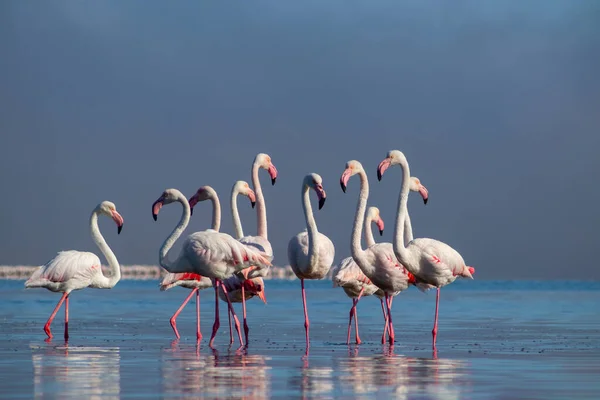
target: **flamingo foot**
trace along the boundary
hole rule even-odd
[[[177,339],[180,339],[180,335],[177,328],[176,322],[176,318],[175,317],[171,317],[173,318],[170,318],[170,324],[172,328]]]

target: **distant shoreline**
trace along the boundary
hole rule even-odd
[[[159,266],[151,265],[121,265],[122,280],[157,280],[162,278],[167,272]],[[0,266],[0,279],[9,280],[27,280],[33,272],[39,266]],[[288,265],[283,267],[274,266],[270,268],[268,274],[264,279],[277,279],[290,280],[297,279],[290,266]],[[109,275],[108,267],[103,265],[102,268],[105,275]]]

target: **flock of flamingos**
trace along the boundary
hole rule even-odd
[[[231,345],[234,341],[231,326],[232,317],[240,344],[244,346],[240,330],[240,324],[231,302],[242,302],[245,343],[247,347],[249,329],[246,320],[245,300],[258,295],[265,302],[263,278],[272,264],[273,252],[268,238],[266,208],[258,174],[260,169],[268,171],[273,185],[276,181],[277,171],[268,154],[260,153],[255,157],[252,167],[253,191],[245,181],[235,182],[231,194],[231,207],[234,223],[235,236],[220,232],[221,209],[217,193],[209,186],[202,186],[189,200],[177,189],[166,189],[152,205],[152,215],[156,222],[161,207],[173,203],[180,203],[183,209],[181,219],[159,250],[159,263],[168,273],[161,283],[161,291],[179,285],[192,290],[170,321],[177,338],[176,318],[195,293],[197,317],[197,339],[201,340],[199,312],[199,290],[211,287],[215,288],[215,319],[209,344],[212,348],[219,325],[219,297],[228,304]],[[344,193],[351,177],[357,174],[360,180],[360,191],[351,238],[351,255],[339,264],[333,274],[334,286],[341,286],[353,302],[349,319],[347,344],[350,340],[351,323],[354,316],[357,344],[361,343],[356,315],[356,305],[362,296],[376,295],[380,298],[385,322],[381,343],[395,343],[391,310],[393,297],[413,285],[424,291],[437,287],[434,327],[432,331],[434,350],[436,341],[440,289],[460,276],[473,279],[474,269],[466,265],[461,254],[443,242],[427,238],[414,239],[407,207],[408,192],[418,192],[427,204],[428,192],[416,177],[411,177],[407,160],[402,152],[393,149],[378,166],[377,175],[379,181],[390,166],[399,165],[403,171],[393,243],[375,243],[370,226],[374,222],[382,233],[384,224],[376,207],[367,208],[369,189],[367,176],[360,162],[354,160],[347,162],[339,183]],[[111,273],[108,277],[103,275],[99,257],[92,253],[72,250],[60,252],[46,264],[38,268],[25,283],[26,288],[43,287],[63,294],[44,327],[48,339],[52,338],[50,326],[61,305],[65,303],[65,322],[64,339],[68,339],[68,305],[70,292],[88,287],[110,289],[116,285],[121,276],[118,260],[98,230],[98,215],[104,215],[113,219],[121,233],[123,219],[112,202],[104,201],[93,210],[90,219],[91,236],[107,260]],[[326,196],[321,176],[312,172],[302,180],[302,204],[307,228],[289,240],[288,260],[301,285],[304,311],[307,354],[309,347],[309,326],[304,279],[323,279],[332,267],[335,250],[331,239],[318,231],[309,196],[311,188],[317,195],[319,210],[325,205]],[[168,258],[168,252],[187,227],[195,204],[207,200],[213,203],[212,228],[186,236],[180,254],[173,261]],[[244,236],[237,208],[238,194],[247,196],[257,211],[257,236]],[[363,250],[361,243],[363,227],[367,248]]]

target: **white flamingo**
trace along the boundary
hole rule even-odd
[[[408,212],[407,205],[410,171],[408,163],[403,153],[397,150],[389,151],[384,160],[379,164],[377,173],[379,181],[387,168],[393,165],[399,165],[403,172],[403,179],[398,202],[398,211],[395,229],[393,248],[396,258],[419,280],[437,289],[434,326],[432,331],[434,351],[435,350],[438,325],[438,312],[440,292],[440,288],[453,282],[459,276],[472,279],[475,269],[466,265],[462,256],[454,249],[443,242],[427,238],[420,238],[414,239],[405,246],[402,230],[398,228],[403,226]]]
[[[356,307],[361,297],[368,296],[373,294],[380,299],[384,321],[384,330],[382,336],[382,342],[384,344],[388,326],[388,319],[386,309],[384,302],[385,293],[369,280],[352,257],[346,257],[340,264],[333,275],[334,285],[342,287],[347,295],[353,299],[353,305],[350,311],[349,324],[347,338],[347,344],[349,344],[350,338],[350,327],[353,316],[357,317]],[[379,226],[380,234],[383,234],[384,226],[384,222],[380,215],[380,210],[376,207],[369,207],[366,214],[364,236],[367,249],[376,243],[370,226],[373,221]],[[428,202],[428,190],[421,184],[419,179],[415,177],[411,177],[411,191],[419,191],[425,204]],[[407,215],[404,228],[406,244],[412,239],[413,235],[410,217]],[[361,343],[358,333],[358,322],[355,318],[356,344]],[[390,308],[393,298],[401,292],[397,292],[390,295]],[[418,285],[422,291],[424,288],[420,283]]]
[[[309,321],[306,303],[306,298],[304,284],[304,279],[321,279],[326,276],[333,262],[335,251],[334,245],[329,238],[318,231],[311,207],[309,195],[309,190],[312,189],[316,192],[319,202],[319,209],[323,208],[326,198],[326,193],[323,188],[321,175],[314,173],[308,175],[303,179],[302,186],[302,202],[307,228],[308,229],[291,238],[288,244],[288,258],[292,269],[301,282],[302,296],[304,310],[306,342],[306,355],[308,355],[309,345]]]
[[[213,279],[215,290],[215,319],[212,335],[209,344],[212,347],[216,333],[220,325],[218,310],[218,289],[222,281],[237,272],[252,265],[271,265],[265,255],[256,249],[242,244],[231,236],[211,229],[191,234],[185,239],[181,252],[175,261],[169,261],[166,254],[188,225],[191,213],[190,205],[181,192],[175,189],[167,189],[154,203],[152,207],[153,217],[156,221],[160,208],[164,205],[179,202],[183,208],[182,216],[178,224],[163,244],[159,252],[159,264],[168,271],[173,273],[190,272]],[[228,300],[228,307],[234,318],[240,344],[243,344],[238,320],[230,302]],[[226,288],[224,290],[227,298]]]
[[[199,291],[206,289],[212,286],[212,282],[209,278],[193,273],[167,273],[163,278],[160,284],[160,290],[164,291],[176,286],[178,286],[192,290],[178,309],[170,319],[170,324],[178,340],[180,337],[176,324],[177,318],[194,294],[196,295],[197,340],[201,340],[202,336],[200,328],[200,300]],[[216,231],[220,231],[221,215],[221,208],[217,193],[211,186],[202,186],[196,193],[196,201],[203,201],[210,200],[212,204],[212,229]],[[254,208],[255,201],[254,192],[248,188],[248,183],[239,180],[233,188],[238,190],[235,194],[241,193],[249,198]],[[194,208],[190,208],[191,214]]]
[[[100,232],[98,225],[98,215],[104,215],[113,219],[118,227],[118,234],[123,228],[123,218],[117,211],[113,202],[103,201],[92,212],[89,223],[92,238],[108,262],[111,274],[109,277],[104,276],[101,269],[101,261],[95,254],[88,252],[82,252],[74,250],[60,252],[44,265],[39,267],[25,283],[26,288],[44,287],[53,292],[63,292],[62,296],[45,325],[44,330],[50,340],[53,336],[49,327],[63,302],[65,303],[65,325],[64,338],[68,341],[68,321],[69,317],[68,310],[68,302],[70,293],[74,290],[79,290],[87,287],[103,289],[113,288],[121,278],[120,266],[116,257]]]
[[[346,162],[346,167],[340,179],[340,185],[345,193],[350,176],[359,175],[361,184],[351,239],[351,251],[352,257],[366,276],[378,287],[384,292],[387,309],[387,317],[389,328],[389,342],[393,345],[395,337],[391,312],[391,299],[400,292],[408,288],[409,284],[416,283],[415,278],[396,260],[391,243],[380,243],[372,245],[365,250],[361,248],[360,239],[362,232],[369,190],[368,179],[361,163],[355,160]],[[420,184],[414,189],[421,192],[425,202],[427,198],[427,191],[418,180],[414,180]]]

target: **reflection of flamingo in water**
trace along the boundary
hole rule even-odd
[[[323,188],[322,179],[318,174],[313,173],[305,176],[302,185],[302,201],[306,223],[308,229],[291,238],[288,245],[288,258],[292,269],[301,282],[303,306],[304,306],[306,345],[306,354],[308,354],[309,346],[309,322],[306,304],[306,298],[304,284],[304,279],[321,279],[325,277],[332,265],[335,253],[335,249],[333,244],[329,238],[318,231],[315,220],[313,215],[309,197],[309,190],[313,189],[316,193],[319,200],[319,210],[324,205],[326,198],[326,194]]]
[[[228,278],[236,272],[254,265],[270,265],[270,262],[263,253],[254,248],[242,244],[231,236],[211,229],[191,234],[185,240],[181,251],[177,259],[172,262],[167,259],[167,254],[171,247],[188,225],[191,213],[190,205],[181,192],[175,189],[167,189],[153,204],[152,211],[155,220],[162,205],[178,202],[183,205],[183,212],[180,221],[169,237],[165,241],[161,247],[159,254],[159,261],[161,266],[171,273],[190,272],[213,279],[215,290],[215,320],[209,345],[212,347],[216,334],[220,325],[218,309],[218,289],[224,279]],[[243,343],[241,336],[239,321],[236,316],[231,304],[228,300],[228,307],[234,318],[237,333],[241,344]]]
[[[343,191],[345,192],[347,184],[351,176],[360,175],[360,191],[351,239],[351,247],[352,257],[366,276],[384,292],[387,306],[387,312],[389,327],[389,343],[394,344],[394,334],[391,311],[392,297],[404,290],[411,284],[422,285],[401,265],[396,260],[391,243],[381,243],[372,245],[365,250],[361,248],[360,239],[369,191],[368,179],[361,163],[355,160],[346,162],[346,168],[341,176],[340,183]],[[414,190],[421,192],[425,202],[427,199],[427,191],[415,177],[418,186]]]
[[[105,289],[113,288],[121,278],[120,266],[116,257],[106,242],[99,230],[98,223],[98,215],[104,215],[113,219],[118,227],[119,234],[123,226],[123,219],[112,202],[103,201],[92,212],[89,223],[92,238],[107,260],[112,274],[108,277],[104,276],[101,269],[101,261],[95,254],[88,252],[82,252],[73,250],[60,252],[52,259],[37,269],[25,283],[26,288],[44,287],[53,292],[62,292],[63,294],[57,305],[44,326],[44,330],[50,340],[53,336],[49,327],[63,302],[65,303],[65,323],[64,338],[68,341],[68,321],[69,317],[68,308],[68,300],[70,293],[74,290],[79,290],[87,287]]]
[[[167,273],[164,277],[160,285],[161,291],[167,290],[173,287],[178,286],[192,290],[178,309],[170,319],[170,323],[178,340],[180,337],[176,324],[176,320],[178,316],[195,293],[196,297],[197,340],[201,340],[202,336],[200,328],[200,304],[199,291],[211,287],[212,283],[210,279],[194,273]],[[194,196],[194,202],[210,200],[213,206],[212,215],[212,229],[216,231],[220,231],[221,215],[221,208],[217,193],[212,187],[207,186],[200,187]],[[255,200],[255,196],[253,191],[249,188],[247,183],[239,180],[234,187],[234,193],[236,197],[239,192],[248,197],[254,208]],[[194,210],[191,207],[190,211]]]
[[[445,243],[430,238],[420,238],[412,240],[408,245],[404,244],[403,232],[402,227],[408,213],[407,206],[407,200],[410,182],[410,172],[408,163],[403,153],[397,150],[389,151],[387,156],[378,166],[378,179],[380,179],[387,168],[392,165],[400,165],[403,172],[403,179],[398,204],[398,211],[395,229],[393,248],[397,260],[420,281],[431,287],[437,287],[436,306],[434,326],[432,331],[433,339],[433,346],[435,350],[438,325],[438,312],[440,288],[453,282],[457,276],[473,279],[472,275],[476,270],[472,267],[466,266],[464,259],[457,251]]]

